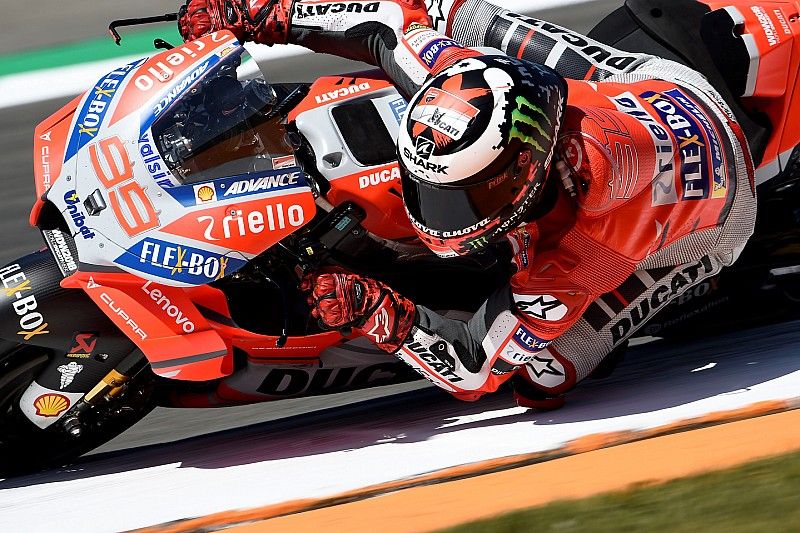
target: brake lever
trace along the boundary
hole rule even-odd
[[[117,28],[122,27],[133,26],[153,23],[168,22],[176,22],[178,19],[178,12],[170,13],[160,16],[156,16],[139,18],[121,19],[113,21],[109,24],[108,30],[116,45],[120,46],[121,40],[121,36],[117,30]]]

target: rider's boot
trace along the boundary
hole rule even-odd
[[[518,406],[531,409],[535,409],[545,411],[554,410],[563,406],[566,398],[562,395],[551,396],[532,385],[532,384],[519,375],[516,375],[510,379],[513,390],[514,398]]]

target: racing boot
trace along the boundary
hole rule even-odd
[[[534,386],[529,382],[519,375],[515,375],[510,380],[513,390],[514,398],[518,406],[526,408],[547,411],[558,409],[564,405],[565,399],[564,395],[550,396]]]

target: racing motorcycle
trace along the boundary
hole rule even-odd
[[[156,407],[220,407],[355,390],[420,378],[409,367],[348,331],[327,331],[312,319],[298,280],[310,270],[337,266],[385,280],[419,304],[459,312],[474,312],[486,297],[509,278],[510,251],[501,245],[475,257],[440,260],[418,243],[403,208],[394,140],[407,103],[379,71],[318,78],[314,83],[271,84],[231,32],[223,31],[174,47],[159,40],[160,53],[117,68],[35,128],[34,169],[37,198],[29,221],[42,232],[46,248],[0,267],[0,473],[7,475],[68,462],[112,439]],[[686,63],[707,75],[734,110],[747,135],[758,166],[759,215],[756,234],[733,269],[689,291],[649,322],[645,333],[668,337],[698,335],[754,323],[755,313],[773,320],[794,316],[797,309],[798,231],[799,128],[790,120],[800,102],[794,92],[800,57],[800,32],[796,2],[713,1],[630,1],[595,27],[592,37],[625,50],[651,53]],[[126,24],[155,21],[150,18],[122,22]]]

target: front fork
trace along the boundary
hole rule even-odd
[[[61,427],[74,437],[79,437],[82,433],[84,425],[82,418],[87,411],[98,408],[103,404],[113,402],[119,399],[125,391],[128,383],[141,372],[145,370],[149,364],[148,360],[140,350],[136,349],[94,386],[66,415],[60,423]]]

